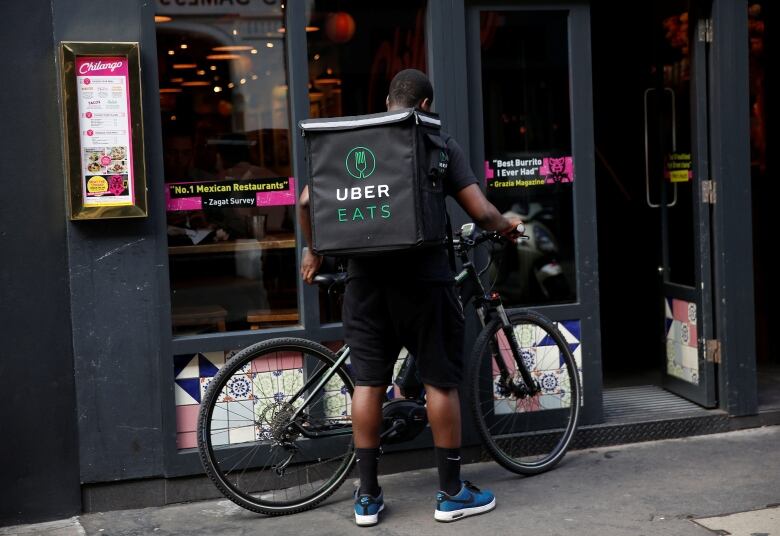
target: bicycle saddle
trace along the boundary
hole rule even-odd
[[[314,277],[314,281],[321,286],[328,288],[330,288],[335,285],[345,285],[347,277],[347,272],[339,272],[337,273],[319,273]]]

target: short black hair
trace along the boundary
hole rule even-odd
[[[414,107],[420,103],[423,99],[428,98],[432,103],[433,99],[433,88],[431,83],[427,76],[422,72],[416,69],[406,69],[397,73],[391,81],[389,89],[389,99],[392,104],[408,107]]]

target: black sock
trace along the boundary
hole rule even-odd
[[[462,486],[460,475],[461,457],[459,448],[453,449],[435,447],[435,454],[439,477],[440,490],[449,495],[456,495],[460,490]]]
[[[356,448],[356,461],[358,468],[360,480],[360,484],[359,495],[367,494],[375,497],[379,494],[380,490],[377,477],[378,473],[378,463],[380,452],[380,448],[370,448],[368,449]]]

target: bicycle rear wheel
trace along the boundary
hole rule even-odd
[[[233,502],[249,510],[270,515],[290,514],[312,508],[332,494],[344,481],[354,462],[351,421],[351,397],[354,387],[346,367],[336,367],[337,356],[324,346],[304,339],[286,338],[265,341],[244,349],[229,360],[209,384],[202,402],[198,424],[198,446],[205,471],[222,493]],[[324,381],[328,373],[333,375],[328,381]]]
[[[471,381],[472,409],[480,434],[489,453],[500,465],[515,473],[531,475],[549,470],[561,460],[570,444],[577,426],[581,402],[580,374],[569,344],[554,324],[544,317],[533,312],[524,311],[508,314],[522,363],[540,389],[534,396],[524,394],[522,378],[500,320],[496,318],[486,326],[475,343],[472,358]],[[498,359],[505,363],[509,376],[502,379]]]

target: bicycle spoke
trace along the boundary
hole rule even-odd
[[[258,344],[236,355],[215,377],[204,396],[204,403],[211,406],[210,412],[201,411],[198,440],[209,476],[222,475],[225,495],[243,507],[262,512],[282,512],[299,508],[303,504],[309,507],[324,499],[343,481],[354,459],[354,452],[350,437],[336,434],[351,431],[351,421],[348,412],[348,397],[352,392],[352,384],[345,369],[340,369],[319,389],[315,390],[336,359],[329,350],[300,339],[288,339],[301,347],[292,350],[272,341]],[[224,399],[232,392],[232,382],[235,377],[247,377],[251,381],[254,398],[236,401]],[[294,422],[312,435],[302,435],[290,427],[292,415],[296,415]],[[216,441],[226,444],[206,449],[205,440]],[[296,362],[288,360],[290,355],[300,362],[297,373],[286,372],[295,369]],[[202,423],[209,432],[205,438],[200,432]],[[324,447],[329,454],[325,457],[317,457]]]
[[[499,322],[495,321],[486,328],[479,340],[481,345],[477,355],[482,358],[473,362],[474,408],[479,430],[491,455],[503,466],[515,472],[531,474],[549,469],[563,456],[574,433],[578,412],[572,406],[579,397],[578,379],[571,376],[578,373],[568,345],[552,323],[536,314],[521,312],[510,315],[517,342],[516,354],[511,350],[507,351],[507,344],[514,343],[503,335]],[[525,384],[520,367],[529,367],[528,374],[542,383],[545,390],[532,396],[521,396],[520,390]],[[506,382],[495,377],[499,361],[504,363],[510,375]],[[562,392],[567,392],[574,402],[564,402]],[[514,363],[513,355],[520,355],[524,362]],[[551,379],[549,385],[542,381],[547,378]],[[527,355],[531,361],[525,361]]]

